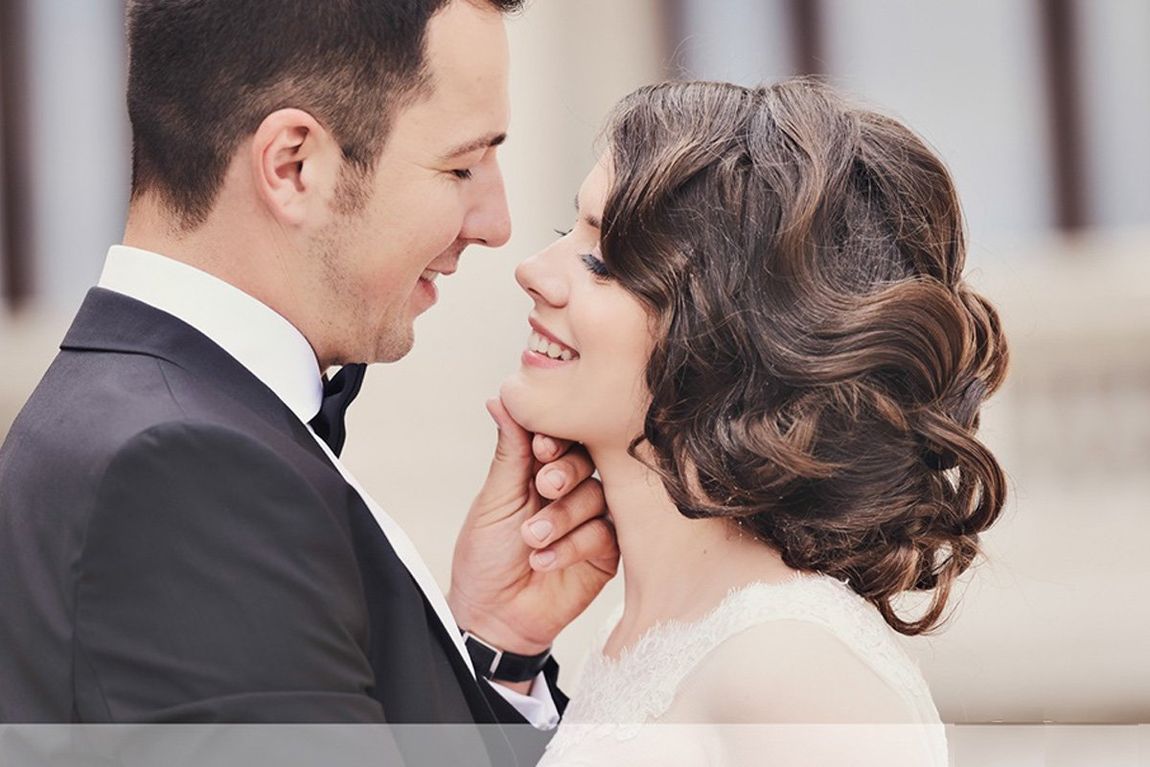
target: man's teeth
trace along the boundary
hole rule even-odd
[[[421,278],[429,282],[434,282],[439,275],[439,272],[428,270],[421,273]]]
[[[575,353],[571,350],[545,338],[538,333],[532,332],[530,339],[530,346],[531,350],[554,359],[565,361],[570,361],[575,357]]]

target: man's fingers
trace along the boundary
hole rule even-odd
[[[520,465],[530,465],[530,434],[511,417],[499,397],[494,397],[486,401],[486,408],[496,425],[498,430],[495,460],[514,463]]]
[[[525,522],[521,529],[524,541],[533,548],[541,549],[562,538],[583,524],[606,513],[606,505],[601,483],[597,479],[587,478],[562,498],[549,504]]]
[[[538,467],[534,460],[531,448],[531,435],[512,418],[499,398],[492,398],[486,402],[487,409],[498,428],[497,442],[486,480],[472,505],[470,515],[484,518],[487,522],[498,521],[524,509],[535,498],[532,486]]]
[[[574,446],[559,458],[543,465],[537,473],[535,479],[536,488],[542,497],[552,500],[558,499],[572,489],[577,487],[594,473],[595,467],[586,450],[580,446]]]
[[[537,434],[533,436],[532,446],[535,458],[542,463],[553,461],[563,455],[574,443],[569,440],[560,439],[543,434]]]
[[[602,516],[584,523],[543,550],[532,552],[530,562],[534,570],[547,571],[563,569],[582,562],[587,561],[606,573],[613,575],[617,568],[619,553],[613,526]]]

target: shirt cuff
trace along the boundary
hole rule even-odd
[[[533,680],[529,695],[522,694],[496,682],[492,682],[491,686],[527,720],[535,728],[542,731],[552,730],[558,725],[560,717],[547,681],[541,671]]]

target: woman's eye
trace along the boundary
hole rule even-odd
[[[455,169],[450,172],[456,177],[461,180],[469,180],[472,176],[472,171],[469,169]]]
[[[603,261],[592,254],[588,253],[581,255],[581,259],[588,270],[594,275],[599,278],[608,278],[612,275]]]
[[[571,233],[571,229],[566,230],[554,229],[553,232],[561,238],[566,236]]]

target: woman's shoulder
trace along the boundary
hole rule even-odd
[[[705,708],[709,720],[724,722],[901,722],[930,719],[933,708],[925,682],[876,609],[843,584],[825,576],[803,576],[782,584],[752,584],[733,592],[711,618],[709,630],[714,643],[684,681],[679,696]]]
[[[707,721],[732,724],[757,723],[900,722],[917,720],[904,697],[866,661],[831,631],[818,624],[801,620],[785,619],[752,626],[723,641],[696,666],[678,691],[681,700],[689,700]]]

